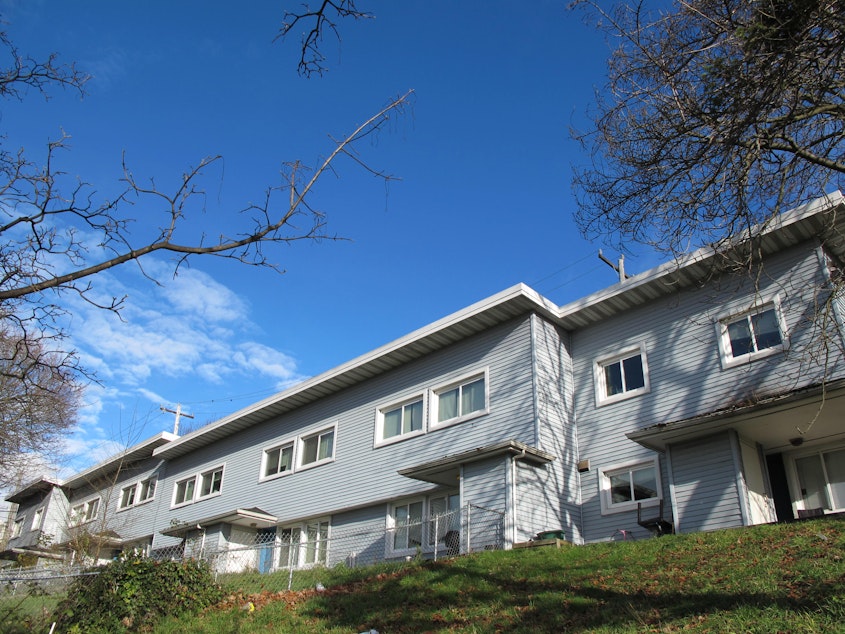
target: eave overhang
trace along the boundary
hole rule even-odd
[[[181,523],[160,531],[161,534],[173,537],[182,537],[189,532],[195,530],[202,530],[216,524],[226,524],[244,526],[254,528],[268,528],[276,525],[277,518],[257,508],[239,509],[193,521]]]
[[[626,434],[629,439],[647,448],[661,452],[665,451],[670,444],[690,441],[726,430],[733,429],[759,442],[769,452],[788,449],[815,441],[828,441],[836,434],[845,434],[845,430],[840,423],[842,409],[845,405],[845,378],[758,399],[755,403],[738,405],[701,415],[667,423],[660,423]],[[766,424],[761,426],[760,419],[766,417]]]
[[[49,478],[45,476],[41,476],[25,485],[4,499],[8,502],[18,504],[37,494],[47,492],[53,488],[62,486],[62,480]]]
[[[463,465],[499,456],[511,456],[533,465],[544,465],[556,459],[554,455],[539,449],[514,440],[509,440],[446,456],[442,458],[399,470],[399,474],[405,477],[432,483],[446,485],[457,485],[460,467]]]

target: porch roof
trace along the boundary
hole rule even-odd
[[[228,524],[258,528],[266,528],[276,525],[278,518],[256,507],[248,509],[236,509],[232,511],[196,520],[181,523],[160,531],[161,534],[174,537],[182,537],[191,530],[199,530],[215,524]]]
[[[526,462],[537,465],[546,464],[554,460],[555,456],[542,450],[515,440],[509,440],[446,456],[442,458],[399,470],[398,473],[403,476],[432,483],[450,486],[454,485],[459,477],[461,465],[503,455],[518,457]]]
[[[845,429],[841,424],[842,410],[845,404],[845,378],[765,397],[753,403],[738,405],[701,415],[666,423],[658,423],[627,434],[628,438],[648,448],[662,452],[671,444],[689,441],[733,428],[739,433],[761,444],[767,454],[830,441],[838,436],[845,437]]]

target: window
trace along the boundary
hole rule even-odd
[[[331,428],[303,438],[301,440],[301,454],[300,465],[304,466],[317,464],[326,461],[331,460],[334,456],[334,441],[335,429]]]
[[[389,440],[422,432],[424,425],[424,409],[422,396],[402,404],[380,409],[377,414],[378,422],[377,442]]]
[[[832,511],[845,508],[845,447],[840,449],[815,452],[809,455],[803,455],[794,459],[794,464],[798,487],[796,501],[802,510],[821,509]]]
[[[461,419],[470,415],[484,413],[487,409],[486,386],[486,379],[483,375],[473,377],[460,383],[451,385],[434,391],[436,418],[437,423],[441,423]]]
[[[175,488],[173,506],[193,502],[196,479],[195,475],[191,477],[177,482]]]
[[[728,367],[740,363],[771,355],[786,348],[785,329],[779,303],[776,299],[752,311],[720,319],[718,324],[720,352],[723,367]]]
[[[157,475],[152,477],[145,479],[123,488],[121,492],[119,503],[119,510],[125,509],[137,504],[141,504],[153,499],[157,481]]]
[[[659,474],[656,460],[629,465],[607,468],[600,470],[601,505],[603,514],[635,509],[640,502],[645,506],[650,506],[660,500],[660,485]]]
[[[460,498],[458,494],[450,494],[442,496],[430,498],[429,505],[429,515],[428,542],[430,546],[434,546],[435,542],[443,542],[447,534],[451,531],[460,531]]]
[[[289,473],[293,466],[293,456],[294,450],[293,441],[282,445],[267,449],[263,453],[262,478],[270,478],[285,473]]]
[[[44,512],[44,507],[40,507],[35,511],[31,527],[31,531],[36,531],[41,529]]]
[[[12,526],[11,538],[19,537],[22,533],[25,517],[20,518],[15,520],[13,527]]]
[[[300,524],[281,528],[278,532],[279,544],[278,568],[289,568],[310,567],[316,565],[326,565],[328,559],[327,554],[329,539],[329,521],[324,519],[318,519]]]
[[[71,510],[71,525],[74,526],[94,520],[97,516],[100,500],[99,498],[95,498],[84,503],[73,506]]]
[[[649,388],[646,358],[643,345],[634,348],[630,348],[614,356],[600,360],[596,363],[595,370],[596,396],[599,404],[620,400],[648,392]]]
[[[414,549],[422,546],[423,516],[423,501],[414,501],[409,503],[394,505],[392,517],[393,523],[392,550],[397,551]]]
[[[205,472],[200,475],[200,489],[199,498],[203,498],[220,493],[222,485],[223,471],[223,466],[209,471]]]
[[[433,494],[430,498],[405,501],[392,505],[388,519],[388,550],[396,554],[416,550],[423,547],[427,550],[433,549],[436,543],[447,543],[447,534],[451,532],[458,536],[460,532],[461,521],[460,512],[460,496],[456,493]]]

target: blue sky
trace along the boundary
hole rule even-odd
[[[562,0],[509,1],[359,0],[377,18],[341,24],[342,42],[326,37],[327,75],[306,79],[297,75],[298,38],[274,42],[285,8],[297,8],[298,2],[163,2],[0,1],[7,32],[21,51],[38,57],[54,51],[93,76],[84,100],[70,92],[0,104],[8,146],[24,146],[33,158],[63,130],[73,138],[60,166],[95,186],[101,197],[117,192],[122,155],[138,180],[152,179],[165,190],[205,156],[222,154],[223,160],[205,174],[205,212],[188,218],[186,227],[214,234],[237,220],[236,212],[278,182],[281,164],[298,159],[311,166],[333,149],[329,135],[343,136],[398,94],[414,89],[413,107],[360,148],[367,163],[401,178],[388,186],[346,160],[320,184],[314,202],[326,213],[329,232],[349,240],[296,243],[273,251],[271,259],[287,272],[282,274],[199,257],[174,280],[166,258],[146,261],[145,266],[163,285],[153,285],[131,264],[98,276],[95,290],[107,296],[129,295],[122,319],[67,298],[73,343],[102,384],[89,387],[78,428],[67,444],[76,469],[118,448],[172,428],[173,416],[158,409],[179,403],[195,417],[190,425],[206,424],[302,379],[322,372],[518,282],[525,282],[560,305],[614,283],[614,273],[596,257],[601,244],[583,239],[572,222],[571,166],[588,158],[569,136],[570,125],[580,126],[604,80],[608,43]],[[139,227],[159,220],[159,209],[138,205],[131,211]],[[638,272],[656,264],[654,256],[627,258],[628,271]]]

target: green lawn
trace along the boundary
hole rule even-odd
[[[320,594],[312,589],[288,593],[257,592],[256,577],[226,581],[241,588],[226,604],[197,617],[163,622],[155,634],[239,632],[352,633],[376,628],[381,634],[436,632],[779,632],[845,632],[845,522],[832,518],[798,523],[556,549],[548,547],[497,552],[485,552],[448,561],[415,563],[389,568],[315,571],[315,578],[328,588]],[[242,609],[251,600],[256,609]]]

